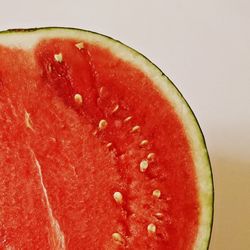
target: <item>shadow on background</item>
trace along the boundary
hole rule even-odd
[[[225,159],[218,157],[212,158],[212,164],[215,187],[215,211],[214,224],[211,243],[210,246],[210,250],[250,250],[250,155],[247,161],[241,161]]]

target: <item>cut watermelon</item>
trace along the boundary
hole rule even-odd
[[[177,89],[159,69],[139,53],[117,41],[102,35],[83,30],[56,28],[42,28],[44,29],[6,31],[0,34],[0,208],[0,249],[139,249],[169,249],[174,250],[207,249],[211,231],[213,207],[213,185],[208,155],[203,137],[193,113]]]

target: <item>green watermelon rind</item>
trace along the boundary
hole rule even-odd
[[[42,27],[44,28],[20,29],[13,29],[0,32],[0,44],[15,47],[32,48],[40,39],[47,38],[70,38],[79,41],[85,41],[98,44],[99,46],[107,48],[115,55],[139,68],[155,83],[157,87],[162,93],[171,103],[182,122],[190,144],[193,158],[195,164],[199,194],[200,208],[201,214],[197,237],[194,245],[194,249],[199,250],[204,250],[209,248],[213,223],[214,203],[214,190],[212,170],[208,153],[204,137],[198,122],[191,108],[181,93],[171,80],[153,63],[147,58],[139,52],[117,40],[102,34],[82,29],[59,27]]]

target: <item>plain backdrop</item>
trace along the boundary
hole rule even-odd
[[[173,0],[136,0],[74,1],[56,0],[30,1],[24,0],[20,1],[0,0],[0,30],[11,28],[20,28],[46,26],[67,26],[87,29],[106,34],[120,40],[138,50],[148,57],[166,73],[175,83],[191,106],[197,117],[204,133],[209,151],[213,169],[215,184],[215,219],[210,250],[250,250],[250,244],[250,0]]]

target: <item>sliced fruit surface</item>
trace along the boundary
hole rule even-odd
[[[25,31],[11,31],[0,34],[0,58],[4,58],[0,63],[0,157],[0,249],[181,249],[207,249],[211,231],[213,198],[212,177],[206,147],[199,127],[188,105],[174,86],[162,72],[143,56],[117,41],[99,34],[80,30],[56,28],[48,28]]]

